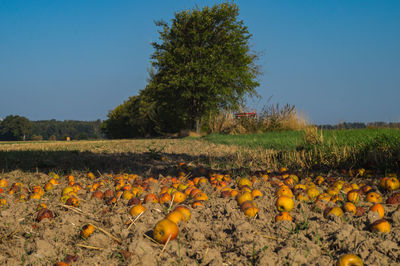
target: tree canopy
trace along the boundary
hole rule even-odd
[[[21,116],[15,115],[8,115],[0,124],[0,140],[25,140],[27,136],[31,133],[32,129],[32,123],[26,118]]]
[[[159,42],[153,42],[154,52],[151,57],[152,70],[148,84],[135,99],[131,99],[109,113],[109,119],[104,126],[120,123],[124,124],[127,128],[135,124],[139,126],[145,125],[149,128],[153,128],[152,132],[146,132],[145,127],[134,133],[148,133],[173,133],[183,129],[199,129],[203,118],[213,112],[223,109],[238,109],[246,95],[257,95],[255,89],[259,84],[256,78],[260,73],[256,64],[257,54],[251,51],[249,41],[252,36],[249,32],[243,21],[238,19],[239,9],[237,5],[229,3],[223,3],[212,7],[196,8],[175,13],[175,15],[170,24],[163,21],[157,21],[156,24],[159,28]],[[122,108],[126,111],[124,116],[118,116],[118,109]],[[136,122],[141,119],[151,119],[146,122]],[[131,108],[127,107],[130,105],[141,105]]]

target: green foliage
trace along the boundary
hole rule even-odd
[[[101,124],[101,120],[93,121],[74,121],[70,120],[62,121],[51,120],[31,121],[24,117],[9,115],[0,124],[0,140],[6,140],[11,141],[28,139],[35,140],[57,140],[55,139],[65,140],[68,135],[73,140],[94,139],[102,138],[100,128]]]
[[[383,133],[383,134],[378,135],[364,144],[359,154],[360,157],[364,157],[366,162],[365,163],[372,167],[377,168],[383,171],[391,171],[395,170],[400,169],[400,134],[394,134]],[[400,129],[396,131],[400,133]]]
[[[113,110],[108,113],[108,119],[103,122],[101,126],[102,132],[109,138],[129,138],[131,130],[133,129],[129,127],[128,120],[129,122],[128,106],[130,99],[129,100],[118,106]]]
[[[152,64],[156,72],[147,92],[152,100],[158,102],[166,113],[179,118],[188,129],[195,129],[197,122],[210,112],[222,109],[238,109],[245,94],[256,95],[255,88],[259,85],[256,79],[259,72],[254,63],[257,56],[251,53],[248,42],[251,36],[243,22],[237,18],[239,14],[239,8],[234,4],[225,3],[211,7],[205,7],[201,10],[197,8],[176,13],[171,25],[161,21],[155,24],[163,29],[159,30],[161,43],[152,43],[155,51],[152,57]],[[172,103],[174,110],[170,110]]]
[[[232,145],[245,146],[243,147],[255,148],[262,147],[260,148],[279,150],[291,151],[295,150],[298,145],[302,142],[303,135],[301,131],[283,131],[279,132],[270,132],[258,134],[249,134],[231,135],[215,134],[207,135],[204,139],[218,144]]]
[[[93,121],[74,121],[70,120],[62,121],[58,121],[53,119],[51,120],[32,121],[33,131],[32,129],[32,134],[38,136],[42,136],[46,140],[65,140],[68,135],[72,140],[95,139],[101,138],[101,134],[100,130],[101,120]]]
[[[21,116],[15,115],[16,116],[10,115],[9,114],[0,124],[0,140],[25,140],[31,132],[32,130],[32,123],[26,118]]]
[[[155,22],[160,28],[159,35],[160,42],[152,44],[155,50],[152,56],[152,66],[148,85],[136,96],[132,97],[109,113],[108,118],[103,125],[103,130],[109,138],[126,138],[150,135],[160,135],[166,133],[176,133],[183,129],[187,129],[199,131],[203,119],[212,112],[222,109],[237,110],[246,95],[257,95],[255,89],[259,84],[256,79],[260,72],[255,64],[257,55],[250,51],[249,42],[251,35],[242,20],[238,20],[239,10],[236,4],[223,3],[212,7],[197,8],[176,13],[170,24],[162,21]]]
[[[242,146],[255,148],[256,147],[261,147],[267,149],[272,149],[290,151],[294,151],[300,145],[304,145],[304,141],[305,135],[304,131],[280,131],[278,132],[270,132],[258,134],[229,135],[217,134],[212,134],[205,137],[206,140],[219,144],[237,145]],[[391,139],[395,139],[400,138],[400,130],[396,129],[355,129],[353,130],[322,130],[322,136],[324,143],[330,143],[339,147],[350,146],[361,148],[362,145],[366,145],[368,143],[373,143],[383,135],[387,136]]]
[[[159,133],[159,128],[154,118],[156,113],[155,103],[148,102],[141,92],[140,95],[131,97],[122,104],[118,106],[108,114],[108,119],[103,122],[102,126],[102,130],[106,135],[109,138],[115,139],[141,137],[148,135],[155,135]]]
[[[219,144],[236,145],[252,148],[261,148],[275,151],[273,156],[282,166],[291,167],[299,167],[311,170],[314,169],[340,169],[344,168],[349,169],[360,167],[382,170],[382,172],[389,171],[394,171],[400,169],[400,130],[396,129],[359,129],[357,130],[327,130],[306,132],[304,131],[291,131],[271,132],[259,134],[233,135],[212,134],[205,137],[206,140]]]

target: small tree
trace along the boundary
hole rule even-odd
[[[17,116],[9,115],[1,122],[0,127],[0,139],[3,140],[26,140],[27,136],[31,133],[32,129],[32,123],[26,118],[21,116],[15,115]]]
[[[238,109],[243,99],[246,94],[257,95],[255,89],[259,84],[256,79],[260,72],[254,62],[258,56],[250,51],[249,41],[252,36],[242,21],[238,19],[239,9],[236,4],[224,3],[210,7],[205,7],[201,10],[197,7],[192,10],[187,10],[176,13],[171,25],[161,21],[155,23],[160,27],[160,43],[152,43],[155,51],[152,57],[152,65],[155,71],[148,87],[145,92],[151,100],[157,103],[158,113],[163,115],[165,120],[176,123],[179,119],[187,129],[195,129],[199,131],[202,118],[211,112],[221,109]]]

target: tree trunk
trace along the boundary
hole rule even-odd
[[[203,120],[199,118],[197,119],[196,120],[196,133],[200,135],[202,121]]]

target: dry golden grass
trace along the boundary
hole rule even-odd
[[[309,124],[308,120],[302,112],[298,112],[293,106],[287,105],[281,107],[278,105],[271,105],[261,111],[258,117],[248,117],[235,118],[232,112],[224,110],[218,113],[210,115],[207,121],[207,126],[209,133],[236,134],[258,133],[271,131],[290,130],[301,130],[307,128]]]
[[[224,111],[222,111],[218,113],[210,116],[208,120],[208,128],[210,132],[208,133],[230,133],[235,127],[237,123],[234,116],[233,116],[232,112]]]
[[[324,142],[324,138],[322,130],[318,129],[316,126],[308,126],[303,129],[304,133],[304,143],[307,145],[322,145]]]
[[[302,130],[307,129],[309,124],[308,120],[305,115],[305,114],[296,110],[293,111],[293,112],[289,114],[286,118],[282,120],[282,128],[285,130]]]

